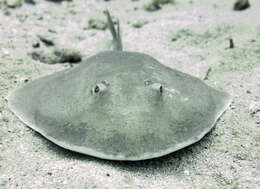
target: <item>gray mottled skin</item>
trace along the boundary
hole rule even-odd
[[[167,67],[161,64],[151,56],[135,52],[129,52],[121,51],[119,47],[116,51],[103,52],[91,57],[77,67],[52,74],[35,80],[15,91],[8,97],[10,109],[29,126],[53,142],[67,149],[102,158],[114,160],[139,160],[157,157],[173,152],[200,140],[214,125],[216,121],[230,103],[230,96],[226,93],[218,91],[208,86],[198,79],[189,75]],[[157,86],[161,86],[162,92]]]

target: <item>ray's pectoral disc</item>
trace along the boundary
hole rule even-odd
[[[58,145],[70,150],[101,158],[115,160],[143,160],[162,156],[185,147],[198,141],[211,130],[217,120],[230,103],[230,97],[227,93],[218,91],[208,86],[198,79],[192,76],[164,66],[150,56],[142,53],[122,51],[122,47],[118,25],[117,32],[112,24],[111,29],[116,46],[115,50],[100,53],[91,57],[76,67],[37,79],[14,91],[8,97],[9,107],[24,123]]]

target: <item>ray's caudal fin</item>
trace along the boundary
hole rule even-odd
[[[120,27],[119,20],[117,20],[117,29],[115,29],[115,27],[109,12],[110,11],[106,10],[103,12],[107,15],[108,25],[113,38],[113,50],[116,51],[122,51],[122,42],[120,32]]]

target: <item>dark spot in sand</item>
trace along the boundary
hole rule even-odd
[[[250,5],[249,0],[237,0],[234,5],[233,10],[239,11],[244,10],[250,7]]]
[[[43,42],[47,47],[50,46],[54,46],[55,45],[54,40],[47,36],[43,35],[38,35],[38,37],[42,43]]]

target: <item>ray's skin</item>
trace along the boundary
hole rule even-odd
[[[116,30],[108,11],[106,11],[109,25],[113,38],[114,50],[98,53],[76,67],[39,78],[16,90],[7,97],[10,109],[27,125],[61,147],[85,154],[105,159],[116,160],[127,160],[132,161],[148,159],[159,157],[183,148],[198,141],[212,129],[217,120],[229,105],[231,98],[227,93],[216,90],[208,86],[200,80],[192,76],[170,68],[163,65],[149,55],[136,52],[123,51],[120,34],[119,21]]]

